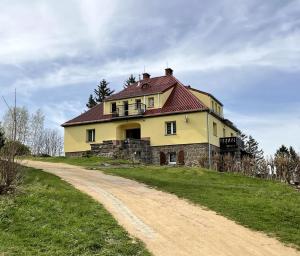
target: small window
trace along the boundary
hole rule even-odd
[[[135,109],[141,109],[141,99],[136,99],[135,104]]]
[[[218,108],[218,114],[221,115],[221,109],[219,105]]]
[[[217,136],[217,125],[214,121],[213,123],[213,135],[216,136]]]
[[[87,142],[95,142],[95,129],[90,129],[88,130],[87,131]]]
[[[112,102],[114,103],[111,103],[111,113],[115,113],[117,109],[116,104],[116,102]]]
[[[169,155],[169,164],[176,164],[176,152],[170,152]]]
[[[234,135],[235,134],[231,133],[231,137],[234,137]]]
[[[176,133],[176,122],[174,121],[170,122],[166,122],[166,135],[175,135]]]
[[[215,112],[219,111],[218,110],[218,106],[216,102],[215,104]]]
[[[226,130],[227,129],[223,128],[223,137],[226,137]]]
[[[214,111],[214,103],[215,102],[211,101],[212,108]]]
[[[148,99],[148,108],[153,108],[154,106],[154,99],[155,98],[151,97],[149,98]]]

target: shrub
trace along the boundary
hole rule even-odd
[[[3,194],[9,193],[14,191],[19,184],[21,180],[21,168],[16,162],[12,161],[8,161],[0,160],[0,195]]]
[[[25,145],[17,141],[8,141],[1,149],[0,154],[2,158],[6,159],[13,158],[17,156],[21,156],[30,155],[30,149]]]

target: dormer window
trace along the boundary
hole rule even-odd
[[[148,108],[154,108],[154,97],[150,97],[149,99],[148,97]]]
[[[147,83],[143,83],[142,86],[143,89],[149,88],[150,86],[151,85]]]

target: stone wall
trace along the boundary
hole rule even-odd
[[[151,163],[152,156],[152,152],[149,140],[128,139],[124,141],[103,141],[103,143],[95,144],[91,144],[91,150],[92,154],[98,156],[102,156],[112,158],[117,158],[124,159],[133,160],[145,163]]]
[[[111,140],[96,144],[91,144],[91,151],[75,152],[70,152],[66,153],[66,156],[74,157],[77,156],[83,156],[88,154],[98,156],[100,156],[118,159],[124,159],[133,160],[144,163],[149,164],[153,164],[160,165],[160,153],[163,152],[167,159],[168,164],[168,157],[170,152],[175,152],[178,158],[180,150],[183,151],[185,165],[192,166],[199,164],[200,158],[207,156],[208,152],[208,143],[200,143],[190,144],[174,145],[154,146],[150,146],[150,141],[148,140],[128,139],[124,141],[115,141]],[[211,150],[212,154],[219,152],[219,148],[211,144]]]
[[[68,157],[81,157],[91,154],[91,151],[78,151],[76,152],[65,152],[65,156]]]
[[[185,165],[197,165],[199,161],[200,157],[207,156],[208,152],[208,143],[195,143],[193,144],[171,145],[157,146],[153,146],[152,149],[152,163],[155,164],[160,164],[160,152],[163,152],[167,157],[167,163],[168,161],[168,157],[170,152],[176,152],[177,157],[178,156],[180,151],[184,151],[184,159]],[[215,151],[215,153],[219,152],[219,148],[213,145],[211,145],[211,149],[212,155]]]

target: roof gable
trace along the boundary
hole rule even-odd
[[[144,115],[145,117],[150,116],[162,115],[175,113],[195,111],[203,111],[208,109],[203,103],[180,82],[176,78],[172,76],[166,76],[162,77],[154,78],[150,79],[146,79],[148,84],[145,89],[135,89],[141,86],[141,84],[137,85],[136,83],[130,86],[119,93],[113,95],[106,100],[111,100],[112,96],[116,95],[114,99],[122,99],[119,97],[124,97],[130,95],[130,97],[136,96],[142,93],[144,93],[140,95],[145,95],[145,90],[149,94],[156,92],[163,92],[167,90],[172,87],[174,88],[165,103],[161,108],[153,109],[147,109]],[[102,102],[91,109],[75,118],[63,124],[65,126],[88,123],[100,122],[105,121],[113,121],[112,115],[104,115],[103,106]],[[163,82],[163,84],[159,84],[159,82]]]

